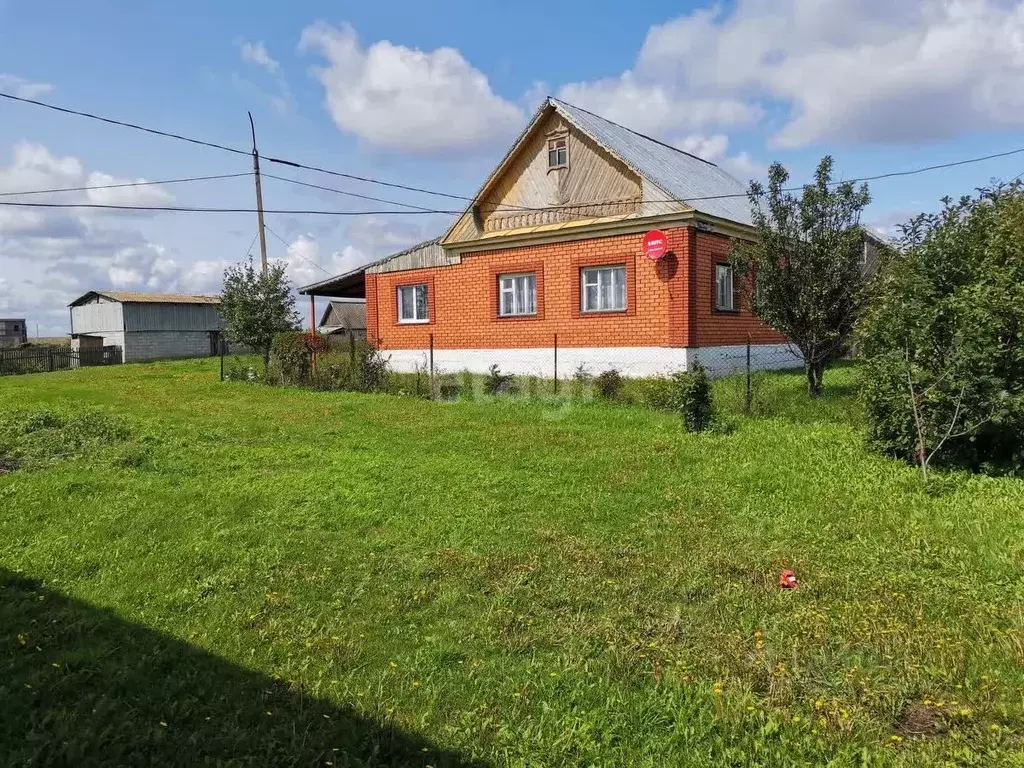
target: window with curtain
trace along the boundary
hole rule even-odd
[[[499,277],[499,316],[512,316],[535,315],[537,311],[536,306],[536,273],[505,274]]]
[[[734,287],[734,273],[732,265],[718,264],[716,267],[716,308],[720,310],[735,310]]]
[[[589,312],[622,311],[626,309],[626,269],[624,265],[604,267],[590,267],[582,270],[582,311]]]
[[[398,288],[399,323],[421,323],[428,322],[428,288],[426,284],[403,286]]]

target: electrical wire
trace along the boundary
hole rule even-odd
[[[240,155],[251,156],[251,152],[208,141],[151,128],[90,113],[59,106],[37,100],[0,92],[0,97],[19,102],[36,105],[63,113],[70,114],[141,131],[152,134],[183,141]]]
[[[160,185],[227,179],[253,176],[252,172],[203,176],[162,180],[158,181],[143,181],[112,184],[57,188],[53,189],[7,192],[0,192],[0,197],[20,196],[42,194],[99,190]]]
[[[36,100],[0,92],[0,98],[34,105],[61,112],[179,140],[239,155],[251,156],[252,152],[213,142],[110,118],[83,111],[75,110]],[[268,162],[396,189],[469,202],[477,202],[476,198],[375,179],[261,154],[262,159]],[[1023,147],[1008,151],[902,171],[896,171],[835,182],[833,184],[866,182],[897,177],[904,177],[937,170],[961,166],[1024,153]],[[530,211],[543,211],[570,208],[606,206],[639,201],[602,201],[588,203],[584,205],[533,207],[480,203],[495,210],[502,207],[513,210]],[[687,204],[700,201],[747,197],[747,193],[730,194],[642,201]],[[782,191],[801,191],[803,186],[786,188]],[[423,213],[442,213],[442,211],[424,210]]]
[[[252,253],[251,253],[253,246],[254,246],[259,234],[258,229],[246,251],[245,257],[251,257]]]
[[[289,255],[294,255],[325,273],[329,276],[333,276],[333,274],[317,263],[305,257],[299,253],[291,251],[291,245],[286,241],[264,222],[264,228],[268,231],[288,249]]]
[[[261,173],[262,178],[268,178],[290,183],[296,185],[324,191],[327,191],[343,195],[371,201],[401,206],[412,209],[427,212],[435,212],[431,209],[424,207],[393,200],[364,195],[348,191],[311,183],[299,180],[267,173]]]
[[[182,212],[205,213],[258,213],[256,208],[226,208],[171,206],[118,205],[87,203],[43,203],[0,200],[0,206],[35,208],[123,210],[131,211]],[[264,214],[344,216],[447,214],[456,215],[462,211],[423,210],[425,211],[391,210],[348,211],[312,210],[264,209]]]

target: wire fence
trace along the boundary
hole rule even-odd
[[[698,348],[616,347],[593,349],[563,346],[553,333],[549,347],[472,350],[440,348],[427,333],[425,349],[378,349],[355,336],[316,337],[322,347],[288,366],[273,357],[267,366],[260,354],[221,351],[220,379],[319,389],[381,392],[447,401],[504,398],[552,400],[562,403],[604,400],[671,410],[673,382],[700,363],[712,379],[716,408],[723,414],[761,418],[795,416],[853,423],[857,415],[855,363],[844,363],[827,376],[826,394],[809,407],[803,365],[798,352],[787,344],[763,343],[750,339],[741,344]]]

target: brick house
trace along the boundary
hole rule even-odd
[[[464,212],[444,235],[353,271],[301,288],[303,295],[366,299],[367,336],[387,352],[395,369],[408,370],[424,361],[432,344],[436,368],[484,372],[494,362],[507,372],[551,376],[557,343],[557,368],[563,377],[581,363],[596,373],[611,367],[639,376],[684,369],[697,360],[715,372],[740,367],[750,338],[752,363],[759,368],[794,367],[801,363],[783,337],[759,321],[745,305],[728,258],[734,239],[751,236],[750,214],[743,184],[715,165],[561,101],[549,97]],[[643,239],[653,229],[664,233],[668,252],[656,259],[644,256]]]

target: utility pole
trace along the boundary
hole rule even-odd
[[[267,274],[268,268],[267,251],[265,231],[261,183],[259,159],[256,143],[254,124],[251,112],[248,112],[252,135],[253,146],[252,152],[256,194],[259,232],[258,230],[261,252],[261,261],[263,274]]]

